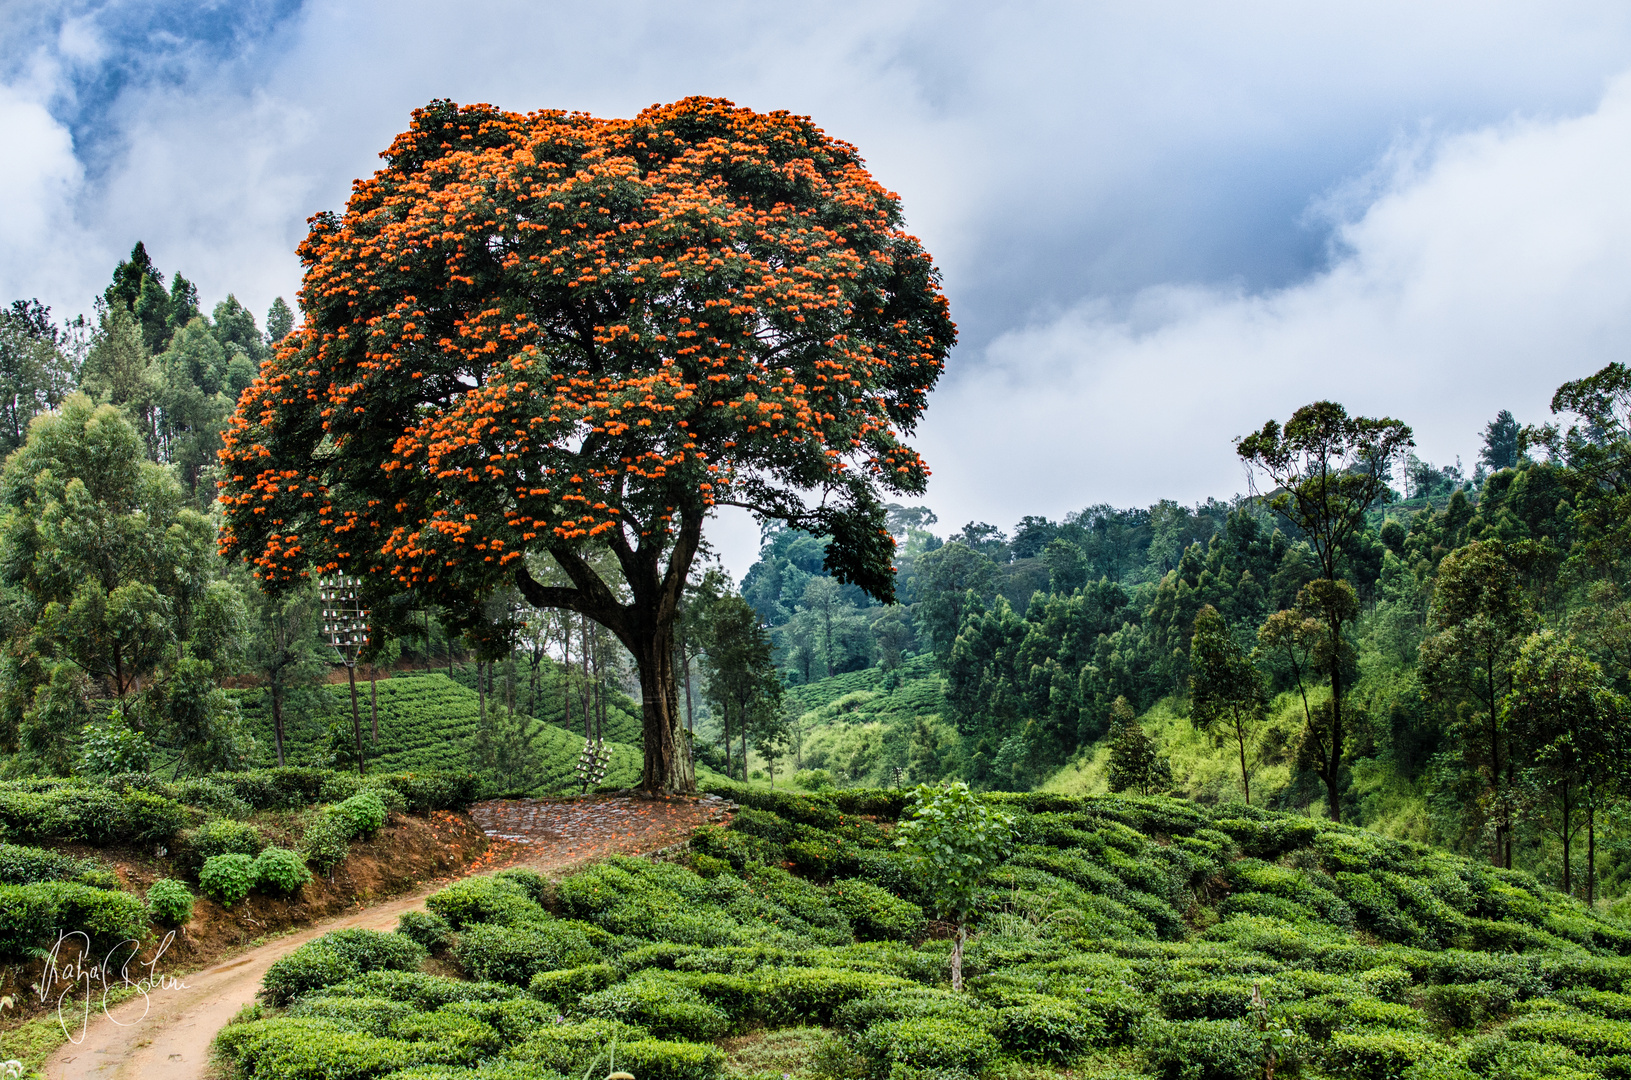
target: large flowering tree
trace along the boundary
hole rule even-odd
[[[574,609],[610,629],[635,657],[642,685],[646,789],[667,790],[690,783],[677,749],[672,637],[678,601],[711,508],[726,504],[829,537],[828,569],[882,600],[893,597],[892,541],[883,526],[882,496],[922,492],[929,473],[902,438],[919,419],[956,335],[929,255],[902,229],[899,200],[870,177],[855,149],[793,114],[756,112],[697,97],[616,121],[560,112],[516,113],[439,101],[417,112],[374,176],[358,182],[344,215],[318,214],[304,243],[303,319],[240,400],[223,455],[224,550],[243,556],[272,590],[329,571],[363,575],[375,600],[405,591],[475,623],[484,596],[512,584],[535,606]],[[623,585],[599,576],[585,555],[592,546],[612,551]],[[571,586],[542,585],[528,559],[553,558]]]

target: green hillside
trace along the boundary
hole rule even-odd
[[[945,686],[930,655],[906,658],[893,678],[878,668],[849,672],[787,689],[785,699],[789,713],[795,716],[801,742],[797,763],[807,771],[823,770],[837,785],[892,785],[897,767],[905,777],[920,782],[939,778],[956,753],[957,733],[940,721]],[[914,754],[914,745],[920,742],[920,721],[929,725],[939,749],[931,762],[920,751]]]
[[[378,681],[379,741],[373,744],[369,688],[367,681],[359,681],[359,702],[364,730],[364,752],[370,770],[397,771],[480,768],[473,748],[479,720],[478,693],[438,673],[402,675]],[[582,735],[532,718],[527,722],[533,750],[521,789],[536,794],[563,791],[574,787],[574,767],[585,743]],[[321,762],[328,754],[328,728],[335,721],[350,727],[349,689],[342,684],[329,687],[303,722],[289,721],[285,756],[294,764]],[[267,694],[259,689],[233,691],[257,741],[258,765],[275,764],[275,748]],[[625,788],[639,781],[643,755],[639,747],[612,741],[612,757],[605,783]]]
[[[278,1007],[225,1030],[216,1045],[245,1076],[353,1075],[362,1061],[397,1080],[594,1075],[614,1039],[618,1066],[666,1080],[780,1075],[783,1079],[1116,1077],[1122,1080],[1542,1080],[1620,1080],[1631,1063],[1631,928],[1534,880],[1424,846],[1303,817],[1159,798],[986,795],[1013,820],[1007,860],[993,871],[974,917],[961,994],[948,987],[949,941],[930,935],[920,880],[890,834],[907,798],[900,792],[848,791],[811,797],[727,785],[717,790],[747,805],[727,829],[703,828],[672,862],[617,858],[552,884],[523,871],[453,886],[429,900],[430,909],[461,930],[454,945],[444,922],[405,919],[403,931],[448,954],[476,983],[420,974],[424,952],[393,936],[350,931],[306,946],[268,972],[263,997]]]
[[[540,666],[537,687],[533,687],[527,664],[523,661],[515,664],[516,708],[544,722],[582,734],[584,716],[582,678],[576,670],[569,672],[553,660],[545,659]],[[602,682],[601,689],[605,710],[603,734],[608,741],[642,746],[642,725],[640,704],[621,691]],[[476,669],[473,663],[455,665],[453,679],[460,685],[474,691],[476,687]],[[500,693],[508,672],[507,665],[501,662],[495,665],[494,684]],[[571,693],[570,718],[565,695],[569,688]]]

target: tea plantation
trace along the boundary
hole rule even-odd
[[[439,673],[384,678],[377,682],[379,729],[377,745],[372,738],[370,688],[366,682],[359,682],[359,703],[367,769],[390,772],[435,769],[478,769],[474,744],[481,709],[477,693]],[[531,746],[524,781],[516,789],[537,795],[565,791],[575,788],[575,767],[584,745],[584,737],[552,724],[524,718]],[[329,687],[328,704],[303,724],[290,723],[286,731],[286,757],[294,763],[324,761],[329,754],[330,726],[339,725],[346,740],[352,738],[349,689],[344,685]],[[270,761],[275,753],[268,698],[264,690],[242,690],[234,692],[256,739],[259,756]],[[626,788],[638,782],[643,759],[639,746],[610,741],[612,756],[604,784]]]
[[[641,1080],[710,1080],[728,1067],[721,1041],[745,1034],[799,1048],[770,1074],[830,1080],[1036,1076],[1069,1068],[1075,1075],[1205,1080],[1298,1076],[1347,1080],[1577,1080],[1631,1077],[1631,929],[1527,877],[1355,829],[1234,806],[1213,809],[1173,800],[1028,794],[987,796],[1013,816],[1016,842],[986,891],[965,962],[968,990],[949,990],[945,928],[926,919],[916,877],[889,840],[904,794],[848,791],[813,796],[719,787],[745,806],[727,828],[707,827],[667,861],[617,858],[554,883],[522,870],[461,882],[438,893],[393,934],[347,931],[316,940],[272,967],[258,1008],[222,1032],[217,1047],[242,1077],[431,1080],[598,1076],[625,1069]],[[465,979],[422,972],[429,953]]]

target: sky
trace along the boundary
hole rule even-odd
[[[1058,518],[1087,506],[1228,498],[1247,486],[1232,440],[1317,398],[1412,424],[1422,458],[1473,465],[1483,426],[1503,407],[1525,422],[1544,421],[1556,386],[1628,356],[1631,315],[1631,8],[1621,3],[1386,2],[898,3],[488,2],[237,0],[231,3],[0,3],[0,299],[39,297],[60,317],[82,313],[138,238],[162,271],[185,273],[209,305],[231,292],[259,313],[300,284],[295,249],[313,212],[338,208],[415,108],[435,98],[622,116],[691,94],[722,96],[758,110],[792,109],[860,148],[940,267],[961,339],[915,439],[934,471],[927,499],[944,532],[976,519],[1008,528],[1026,513]],[[754,558],[756,526],[736,516],[716,523],[710,536],[738,576]]]

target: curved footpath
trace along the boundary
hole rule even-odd
[[[286,935],[183,978],[186,987],[152,992],[150,1002],[138,997],[94,1017],[82,1041],[63,1045],[44,1065],[49,1080],[136,1080],[203,1080],[208,1074],[210,1045],[216,1033],[257,996],[263,976],[272,963],[315,937],[343,928],[394,929],[400,914],[423,907],[425,899],[444,885],[438,884]],[[471,815],[490,836],[537,849],[510,863],[557,876],[607,855],[647,853],[683,841],[695,827],[725,818],[729,805],[715,797],[656,800],[610,797],[562,802],[528,800],[487,802],[471,807]]]

